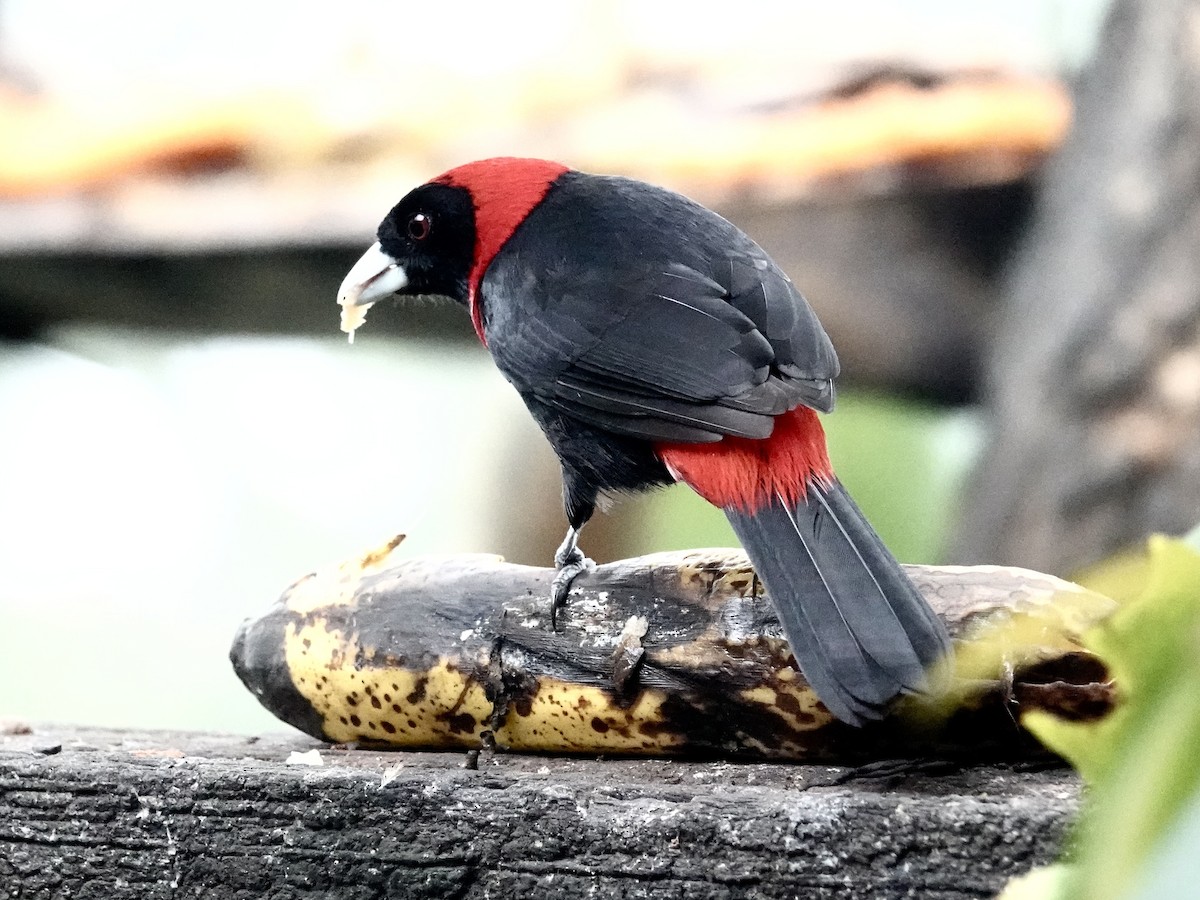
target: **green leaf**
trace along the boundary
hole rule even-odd
[[[1087,586],[1107,592],[1122,604],[1118,612],[1086,637],[1084,643],[1104,660],[1120,691],[1121,701],[1112,715],[1095,723],[1068,723],[1044,713],[1030,713],[1022,721],[1041,741],[1071,761],[1092,788],[1074,836],[1076,865],[1071,870],[1063,897],[1095,900],[1125,897],[1155,846],[1200,786],[1200,603],[1200,554],[1186,540],[1152,537],[1144,557],[1126,557],[1094,573]]]

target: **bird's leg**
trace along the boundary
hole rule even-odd
[[[569,527],[565,538],[555,554],[554,560],[556,571],[551,588],[551,629],[557,631],[557,614],[560,607],[564,606],[572,583],[579,575],[594,568],[594,562],[584,556],[578,545],[579,532],[594,513],[597,497],[597,490],[592,481],[564,460],[563,467],[563,493],[564,509]]]
[[[564,540],[556,552],[554,560],[556,569],[551,588],[551,630],[557,630],[557,612],[560,607],[564,606],[572,583],[576,577],[595,568],[595,563],[584,555],[578,546],[579,528],[570,526]]]

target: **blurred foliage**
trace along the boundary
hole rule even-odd
[[[1196,532],[1184,540],[1153,536],[1144,551],[1125,554],[1084,574],[1080,581],[1116,599],[1121,605],[1117,613],[1085,637],[1085,643],[1104,659],[1120,691],[1121,703],[1113,714],[1097,722],[1068,722],[1038,711],[1024,716],[1022,721],[1041,741],[1072,762],[1090,787],[1086,803],[1072,836],[1071,864],[1013,885],[1004,897],[1076,900],[1194,896],[1200,879],[1200,860],[1194,851],[1200,840],[1200,625],[1200,536]]]
[[[903,562],[936,562],[944,546],[960,488],[981,445],[982,435],[976,410],[965,408],[955,409],[868,391],[841,391],[834,413],[822,418],[834,467],[841,479],[894,554]],[[685,488],[675,487],[652,502],[643,519],[647,551],[710,546],[737,546],[737,542],[722,513]]]

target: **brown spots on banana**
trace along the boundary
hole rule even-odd
[[[552,678],[541,678],[538,682],[537,690],[527,697],[527,703],[513,707],[503,726],[495,731],[495,745],[503,749],[528,751],[606,753],[646,755],[668,755],[679,750],[686,742],[686,736],[668,725],[664,715],[665,692],[651,689],[639,691],[635,700],[627,707],[619,706],[610,690],[567,682]]]
[[[778,670],[771,681],[742,691],[740,696],[747,704],[757,704],[766,712],[777,716],[785,722],[787,728],[795,732],[811,731],[832,723],[835,719],[818,699],[794,668],[789,667]]]
[[[601,566],[565,608],[561,633],[546,628],[549,570],[507,564],[494,555],[402,559],[396,539],[376,550],[295,583],[268,614],[244,624],[231,654],[239,675],[266,706],[289,723],[326,740],[406,748],[451,748],[647,755],[694,753],[782,759],[857,757],[927,751],[949,752],[980,744],[1018,747],[1011,704],[1073,710],[1080,716],[1103,715],[1113,701],[1102,664],[1079,646],[1078,635],[1112,611],[1111,601],[1044,574],[997,568],[909,567],[909,571],[957,640],[957,667],[935,697],[905,697],[882,723],[857,731],[833,720],[797,670],[753,571],[740,551],[710,550],[662,554]]]
[[[335,742],[379,742],[401,747],[478,747],[480,727],[492,710],[483,687],[448,660],[439,660],[426,670],[414,670],[398,665],[374,665],[374,654],[361,652],[356,635],[331,626],[325,618],[319,617],[298,628],[292,624],[285,633],[285,660],[296,688],[321,718],[324,737]]]
[[[687,550],[682,554],[658,554],[645,558],[651,562],[660,557],[677,557],[676,567],[680,584],[685,590],[701,590],[706,597],[722,597],[732,594],[743,597],[761,596],[763,592],[762,586],[749,562],[730,565],[729,549]]]

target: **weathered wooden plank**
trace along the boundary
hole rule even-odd
[[[326,747],[298,734],[262,737],[37,728],[32,734],[0,736],[0,896],[1,900],[211,898],[347,898],[622,897],[661,898],[919,897],[934,900],[991,896],[1006,879],[1054,856],[1079,797],[1076,778],[1066,770],[892,763],[857,768],[658,760],[610,760],[486,754],[476,769],[464,768],[465,754],[377,752]],[[317,748],[324,766],[287,763],[290,753]]]

